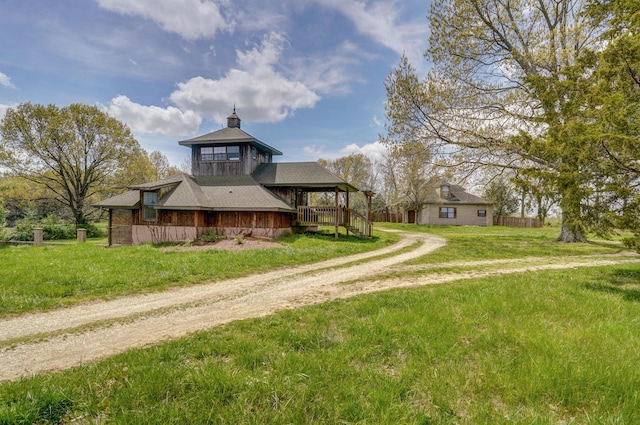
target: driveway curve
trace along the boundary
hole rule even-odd
[[[241,319],[264,316],[281,310],[314,304],[340,297],[340,283],[374,276],[387,270],[391,267],[432,252],[445,244],[444,239],[424,234],[402,232],[403,237],[398,243],[378,250],[236,279],[201,284],[149,294],[124,297],[109,301],[97,302],[41,313],[28,314],[0,321],[0,381],[13,380],[44,372],[72,367],[113,355],[135,347],[143,347],[182,337],[193,332]]]

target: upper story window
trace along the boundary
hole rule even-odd
[[[156,207],[158,200],[158,192],[143,192],[143,221],[153,221],[157,220],[157,212]]]
[[[212,161],[213,159],[213,154],[214,148],[212,147],[203,147],[201,148],[200,149],[200,157],[202,161]]]
[[[200,147],[200,161],[227,161],[229,160],[234,161],[240,159],[240,146],[217,146],[215,147]]]
[[[448,185],[442,185],[441,188],[441,197],[447,199],[445,198],[449,198],[450,194],[450,189]]]

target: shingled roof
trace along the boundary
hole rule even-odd
[[[130,188],[131,190],[121,195],[93,204],[97,207],[112,208],[139,208],[140,190],[156,190],[162,188],[171,188],[158,201],[156,208],[160,209],[179,210],[243,211],[272,211],[295,212],[295,209],[256,182],[251,176],[218,176],[214,177],[206,176],[195,177],[184,174],[179,174],[157,182],[138,185]]]
[[[190,139],[178,142],[180,145],[190,147],[194,145],[214,145],[218,144],[223,145],[227,145],[230,143],[248,143],[254,146],[260,150],[268,152],[272,155],[282,155],[282,152],[255,138],[238,127],[226,127],[219,130]]]
[[[328,190],[332,191],[337,186],[341,192],[358,192],[357,188],[341,179],[316,162],[296,162],[294,163],[267,163],[259,165],[253,173],[253,178],[259,183],[267,187],[287,186],[307,189],[313,191]]]
[[[462,186],[453,184],[443,183],[443,185],[449,185],[449,196],[446,198],[441,197],[435,189],[431,196],[427,199],[426,203],[450,204],[471,205],[491,205],[492,203],[482,198],[466,192]]]

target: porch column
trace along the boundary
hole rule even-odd
[[[346,194],[346,208],[345,213],[346,215],[345,220],[346,236],[350,235],[349,234],[350,217],[349,196],[349,192],[347,189]]]
[[[336,185],[335,190],[335,238],[339,238],[339,189]]]

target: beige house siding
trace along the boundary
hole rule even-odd
[[[432,204],[426,204],[416,215],[416,220],[417,224],[434,225],[461,225],[484,226],[489,226],[493,225],[493,210],[491,206],[487,205],[467,205],[445,204],[436,205]],[[455,208],[456,214],[456,218],[440,218],[440,207]],[[478,210],[486,210],[486,217],[478,217]]]

